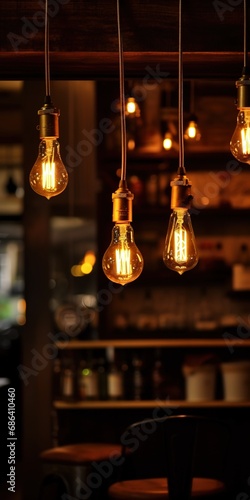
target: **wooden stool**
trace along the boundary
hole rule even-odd
[[[114,483],[109,489],[109,498],[115,500],[153,500],[168,499],[168,486],[165,478],[154,478],[150,479],[132,480]],[[222,493],[225,489],[223,482],[214,479],[202,478],[194,478],[192,485],[192,498],[195,497],[214,496]]]
[[[50,449],[43,451],[40,455],[43,465],[43,472],[39,495],[39,500],[61,500],[63,494],[67,494],[74,498],[99,498],[102,493],[114,479],[120,464],[121,456],[121,446],[119,445],[104,443],[84,443],[63,446]]]

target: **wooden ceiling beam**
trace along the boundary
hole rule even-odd
[[[118,78],[118,54],[114,52],[52,52],[50,57],[51,61],[51,79],[58,80],[71,80],[113,78]],[[216,53],[210,52],[183,52],[184,78],[228,79],[233,80],[238,79],[241,73],[243,56],[241,52],[220,52]],[[153,80],[159,81],[166,78],[176,78],[178,69],[178,52],[169,53],[163,52],[124,52],[125,77],[129,78],[133,77],[144,78],[146,82]],[[33,80],[44,79],[44,56],[43,52],[28,51],[30,52],[0,52],[1,80],[22,80],[27,79]]]

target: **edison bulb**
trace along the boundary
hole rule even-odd
[[[231,152],[236,159],[241,162],[250,164],[250,108],[246,109],[241,109],[238,114],[237,119],[237,124],[230,143],[230,148]]]
[[[190,140],[199,141],[201,137],[200,131],[198,127],[198,125],[196,121],[191,119],[188,124],[188,126],[185,132],[184,137],[186,140]]]
[[[139,106],[134,97],[128,97],[126,101],[126,114],[130,116],[140,117],[140,110]]]
[[[134,234],[132,226],[128,222],[124,223],[116,223],[112,231],[112,239],[110,244],[103,257],[102,264],[103,270],[108,279],[119,284],[124,285],[133,281],[138,278],[142,271],[143,267],[143,258],[134,241]]]
[[[163,261],[167,267],[179,273],[180,275],[194,267],[198,261],[198,255],[195,242],[195,239],[190,216],[188,210],[185,208],[175,208],[170,217],[163,255]]]
[[[30,173],[29,179],[32,189],[38,194],[47,198],[48,199],[59,194],[64,191],[68,183],[68,173],[61,159],[59,142],[54,137],[50,138],[45,137],[41,141],[39,147],[38,157]]]
[[[167,132],[164,137],[163,142],[163,148],[166,150],[170,150],[172,147],[173,142],[172,139],[172,134]]]

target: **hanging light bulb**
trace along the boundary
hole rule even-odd
[[[118,190],[112,195],[113,203],[113,220],[115,224],[112,231],[112,239],[110,244],[103,257],[102,265],[104,273],[111,281],[124,285],[133,281],[138,278],[142,271],[143,267],[143,258],[135,243],[133,229],[130,223],[132,220],[132,201],[134,196],[127,188],[125,183],[121,181]]]
[[[250,164],[250,77],[247,58],[248,58],[247,43],[247,19],[246,0],[244,0],[244,64],[241,78],[236,82],[237,94],[237,109],[239,110],[237,118],[237,124],[230,143],[230,148],[231,152],[236,159],[241,162]]]
[[[197,119],[195,115],[191,115],[189,120],[188,125],[186,129],[184,134],[184,138],[187,140],[194,141],[199,141],[201,137],[201,134],[198,125]]]
[[[61,193],[66,188],[68,181],[68,174],[60,156],[60,147],[57,139],[59,135],[59,128],[58,123],[59,111],[51,104],[46,104],[38,111],[38,115],[40,115],[40,136],[41,140],[37,159],[30,173],[29,178],[30,184],[33,190],[39,195],[44,196],[48,199]]]
[[[241,162],[250,164],[250,81],[249,77],[245,76],[236,83],[238,90],[238,102],[237,107],[239,111],[237,118],[237,124],[230,143],[230,148],[231,152],[236,159]]]
[[[60,113],[58,109],[53,106],[50,95],[49,41],[48,26],[48,0],[46,0],[45,7],[45,78],[46,94],[44,106],[38,112],[40,119],[39,129],[41,142],[40,142],[37,160],[31,170],[29,177],[30,186],[36,193],[49,199],[63,192],[68,183],[68,174],[60,155],[60,148],[58,140],[59,134],[59,117]]]
[[[179,175],[171,184],[172,189],[171,198],[171,207],[173,211],[170,217],[169,223],[163,254],[163,261],[167,267],[181,274],[195,267],[198,261],[198,255],[196,247],[194,234],[190,215],[188,211],[192,199],[191,190],[191,184],[185,175]]]
[[[125,94],[124,91],[124,74],[123,59],[122,40],[120,26],[119,0],[117,0],[117,18],[119,51],[119,70],[121,113],[121,149],[122,157],[119,187],[112,195],[113,205],[113,221],[115,225],[112,231],[112,240],[102,259],[102,264],[103,270],[108,279],[116,283],[124,285],[133,281],[138,278],[142,271],[143,267],[143,258],[135,243],[133,229],[130,223],[132,220],[132,201],[134,196],[127,187],[126,176],[126,153],[127,149],[126,128]]]
[[[181,0],[179,0],[179,63],[178,104],[179,160],[179,166],[176,178],[171,183],[171,208],[173,211],[170,218],[163,253],[163,261],[167,267],[181,274],[195,267],[198,261],[198,255],[190,215],[188,211],[191,205],[192,196],[191,193],[191,184],[186,175],[186,171],[184,165],[184,146],[183,123],[183,76],[182,55],[181,32],[182,4]]]
[[[127,115],[131,117],[140,117],[140,109],[138,104],[134,97],[129,97],[126,99],[126,103],[125,110]]]
[[[185,139],[191,142],[199,141],[201,137],[201,133],[199,128],[198,125],[198,121],[197,117],[194,112],[195,106],[195,102],[194,104],[195,98],[194,82],[193,79],[190,83],[190,115],[187,128],[186,129],[184,135],[184,139]]]
[[[170,132],[166,132],[163,139],[163,148],[166,150],[170,150],[172,148],[173,142],[172,134]]]

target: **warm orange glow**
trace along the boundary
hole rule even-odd
[[[71,267],[71,272],[72,276],[77,277],[81,277],[83,274],[81,270],[81,265],[75,265]]]
[[[129,98],[127,102],[126,109],[129,114],[131,114],[135,113],[136,109],[136,104],[134,99],[133,98]]]
[[[26,303],[25,299],[19,299],[17,303],[17,309],[18,313],[25,314],[26,312]]]
[[[87,251],[85,255],[83,261],[84,263],[88,263],[92,265],[93,267],[96,261],[96,257],[93,251]]]
[[[131,151],[135,149],[135,141],[133,139],[129,139],[128,142],[128,150]]]
[[[170,133],[166,133],[163,140],[163,148],[166,150],[170,150],[172,147],[173,142],[172,139],[172,135]]]
[[[199,141],[201,137],[201,134],[198,125],[196,121],[192,119],[193,120],[190,120],[184,134],[184,139],[192,141]]]
[[[82,274],[90,274],[92,272],[93,268],[93,266],[88,262],[84,262],[80,267]]]

